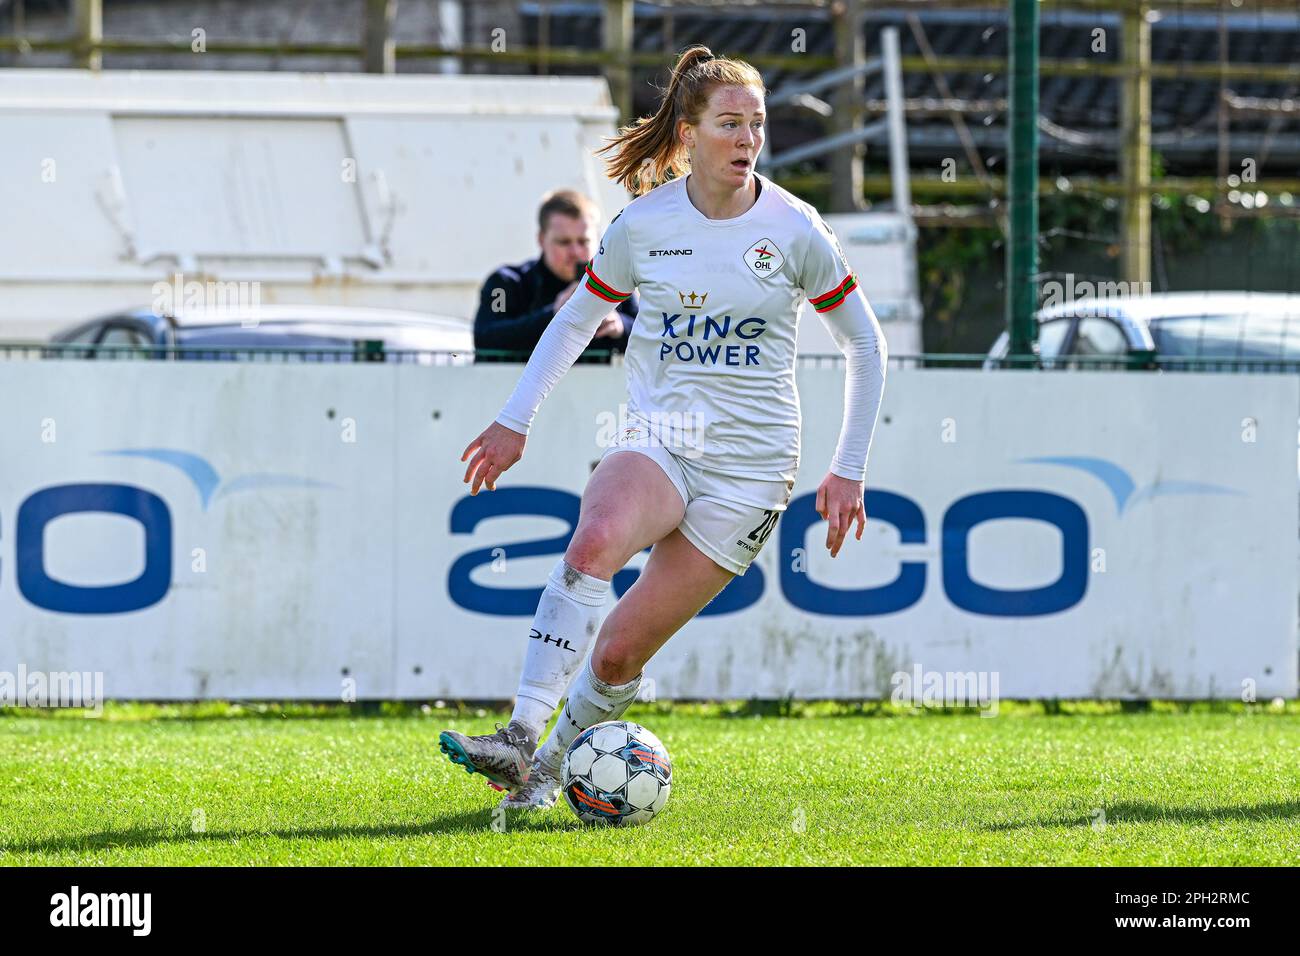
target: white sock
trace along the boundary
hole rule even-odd
[[[581,666],[596,637],[611,587],[610,582],[580,572],[561,559],[550,574],[534,618],[512,719],[524,725],[535,740],[541,735],[575,674]]]
[[[588,658],[569,695],[562,715],[545,743],[536,753],[536,758],[554,770],[558,770],[568,748],[582,731],[595,724],[621,717],[635,697],[642,678],[640,674],[624,685],[611,685],[600,680],[593,672]]]

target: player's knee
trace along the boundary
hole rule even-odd
[[[634,679],[641,671],[643,664],[624,643],[615,639],[601,642],[592,651],[591,665],[592,671],[599,680],[612,685],[623,685]]]
[[[563,560],[585,574],[608,578],[622,566],[620,560],[622,547],[621,534],[611,521],[595,520],[580,524],[569,544]]]

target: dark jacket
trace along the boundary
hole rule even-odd
[[[552,307],[555,297],[570,284],[550,271],[540,257],[521,264],[501,267],[486,280],[481,290],[480,301],[474,324],[475,350],[510,350],[521,352],[516,356],[477,356],[475,361],[526,361],[555,314]],[[587,351],[597,351],[598,355],[580,358],[580,362],[609,362],[611,351],[625,351],[638,307],[637,298],[635,293],[616,307],[624,319],[625,333],[618,339],[607,337],[593,338]]]

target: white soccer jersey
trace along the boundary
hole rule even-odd
[[[747,477],[793,482],[800,461],[800,404],[794,376],[799,309],[805,296],[822,317],[848,362],[845,415],[831,472],[862,481],[883,385],[886,351],[883,337],[835,238],[814,208],[757,173],[762,189],[753,207],[734,219],[710,220],[690,202],[683,178],[665,183],[632,201],[609,225],[581,286],[550,323],[498,422],[526,434],[541,401],[590,341],[602,317],[635,289],[641,304],[626,353],[629,417],[647,425],[659,443],[713,471]]]

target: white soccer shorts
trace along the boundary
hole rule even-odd
[[[691,458],[676,454],[647,437],[646,429],[631,427],[624,430],[617,441],[604,450],[600,460],[615,452],[628,451],[639,453],[655,461],[673,483],[685,504],[685,515],[678,529],[700,551],[726,570],[742,576],[773,532],[781,512],[787,509],[794,483],[733,476],[702,468]]]

